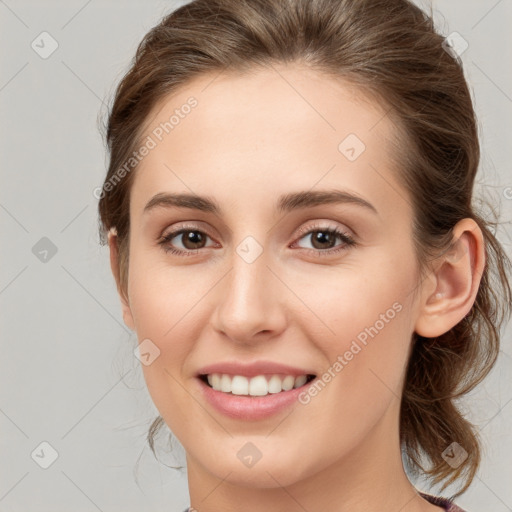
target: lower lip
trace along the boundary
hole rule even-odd
[[[229,417],[236,419],[249,421],[258,420],[270,417],[292,406],[293,404],[298,402],[299,395],[306,390],[313,380],[298,388],[258,397],[242,395],[234,395],[215,390],[199,378],[198,379],[202,393],[205,398],[216,410]]]

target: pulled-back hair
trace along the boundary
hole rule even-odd
[[[510,262],[495,235],[497,223],[483,218],[474,205],[473,188],[480,157],[478,133],[474,110],[460,59],[445,50],[444,37],[436,32],[432,18],[408,0],[195,0],[169,14],[142,39],[130,68],[118,86],[108,119],[106,137],[111,158],[105,184],[115,175],[139,144],[148,115],[156,103],[204,73],[228,71],[240,72],[277,63],[298,63],[353,84],[385,105],[399,141],[394,150],[398,177],[408,192],[414,213],[414,245],[422,276],[427,275],[435,258],[449,249],[452,242],[452,228],[463,218],[474,218],[484,235],[486,262],[475,301],[470,312],[448,332],[435,338],[424,338],[414,333],[403,390],[400,415],[400,438],[403,451],[413,472],[431,477],[434,483],[444,482],[443,489],[456,480],[462,481],[461,494],[469,487],[479,466],[481,450],[478,432],[457,407],[456,401],[475,387],[490,372],[498,356],[501,326],[510,314],[511,292],[508,274]],[[101,194],[99,205],[101,243],[106,243],[106,233],[113,226],[117,232],[121,288],[126,293],[128,271],[130,222],[129,213],[130,190],[136,167],[117,184]],[[454,441],[466,450],[468,457],[457,467],[450,466],[443,457],[443,451]],[[148,434],[149,443],[154,453],[154,436],[164,422],[160,415],[153,423]]]

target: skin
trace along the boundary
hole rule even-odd
[[[151,113],[146,135],[194,95],[199,105],[140,162],[131,191],[130,216],[129,274],[127,291],[120,282],[115,233],[109,236],[112,270],[117,283],[126,325],[135,331],[140,342],[148,337],[160,350],[160,356],[143,369],[148,389],[162,417],[186,450],[191,505],[200,512],[244,511],[429,512],[443,510],[421,498],[404,473],[400,454],[398,422],[401,388],[413,332],[430,337],[445,333],[468,313],[475,299],[484,262],[483,235],[474,221],[465,218],[454,227],[455,251],[445,254],[425,280],[420,280],[413,247],[411,200],[393,172],[390,138],[395,127],[384,114],[386,109],[347,84],[296,65],[279,65],[245,74],[203,75],[164,100]],[[202,399],[195,374],[201,366],[220,361],[265,359],[314,370],[318,376],[328,369],[366,327],[373,325],[396,302],[403,307],[307,405],[299,404],[268,419],[250,422],[223,416]],[[287,192],[340,188],[367,199],[379,214],[353,204],[320,205],[282,214],[274,209],[278,197]],[[222,216],[185,208],[157,208],[144,215],[144,205],[158,192],[190,192],[215,199],[224,211]],[[181,227],[185,221],[203,233],[203,244],[193,257],[166,253],[158,242],[161,236]],[[353,236],[357,244],[332,255],[326,253],[345,244],[337,237],[332,244],[315,245],[311,234],[297,234],[299,228],[339,229]],[[338,144],[351,132],[364,142],[366,150],[352,163],[338,149]],[[247,236],[252,236],[264,250],[254,262],[248,264],[235,250]],[[242,464],[236,453],[249,441],[263,454],[251,468]],[[193,247],[180,234],[167,244],[191,253]]]

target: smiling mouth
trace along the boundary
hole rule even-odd
[[[234,395],[252,397],[262,397],[282,393],[287,391],[305,386],[315,379],[316,375],[310,374],[297,376],[279,374],[265,375],[258,375],[254,377],[246,377],[242,375],[232,375],[226,374],[215,373],[211,374],[203,374],[199,375],[199,379],[212,389],[230,395]]]

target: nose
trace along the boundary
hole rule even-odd
[[[259,343],[265,339],[277,337],[286,327],[286,310],[284,301],[286,300],[285,286],[276,276],[274,271],[270,267],[264,251],[256,260],[249,263],[237,254],[233,254],[233,265],[222,281],[222,286],[217,287],[218,297],[215,310],[212,316],[212,324],[214,329],[236,343],[245,345]]]

